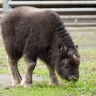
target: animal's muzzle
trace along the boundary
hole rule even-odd
[[[74,77],[76,76],[69,76],[68,79],[70,81],[78,81],[79,77],[78,76]]]

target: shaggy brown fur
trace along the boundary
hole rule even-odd
[[[47,66],[49,70],[50,84],[54,84],[57,85],[58,83],[58,81],[55,74],[55,68],[57,72],[62,78],[64,78],[68,80],[77,80],[75,79],[79,77],[78,67],[80,62],[78,53],[77,49],[74,44],[71,37],[70,36],[65,29],[63,23],[59,17],[55,12],[49,11],[43,11],[39,9],[31,7],[20,7],[16,8],[7,14],[2,20],[1,24],[2,34],[5,46],[6,51],[8,55],[8,63],[12,76],[12,80],[13,86],[17,86],[20,82],[22,86],[26,87],[31,86],[32,82],[32,73],[35,67],[37,58],[39,57],[41,59],[46,62]],[[27,63],[27,70],[26,74],[24,78],[21,83],[21,77],[18,70],[17,65],[18,60],[23,56],[21,55],[24,55]]]

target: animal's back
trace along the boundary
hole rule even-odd
[[[54,33],[56,32],[56,26],[55,21],[56,17],[54,13],[55,12],[47,11],[43,11],[39,9],[31,7],[19,7],[15,9],[8,13],[2,20],[1,26],[2,32],[3,37],[6,50],[8,54],[11,54],[10,57],[16,57],[20,58],[25,50],[28,50],[28,46],[33,47],[35,43],[37,45],[39,46],[35,46],[41,49],[47,48],[50,44],[51,46],[51,42],[54,37]],[[14,52],[14,56],[11,55],[13,55],[12,51]],[[29,49],[31,52],[30,48]],[[27,52],[28,54],[28,51]]]
[[[23,32],[23,34],[25,29],[27,32],[27,33],[31,31],[33,31],[33,26],[34,28],[34,30],[39,31],[41,29],[47,27],[45,28],[50,27],[50,30],[54,25],[54,16],[56,15],[52,16],[53,15],[52,12],[44,11],[43,11],[40,9],[32,7],[27,7],[23,6],[25,7],[18,7],[13,10],[10,12],[5,16],[3,18],[1,22],[1,28],[4,29],[4,27],[8,27],[9,30],[9,28],[11,29],[12,27],[12,31],[9,31],[7,30],[6,34],[10,34],[10,35],[15,32],[16,33],[18,32],[19,33],[18,31],[20,27],[20,31],[22,31],[22,29],[24,29]],[[48,28],[47,30],[46,28],[46,34],[47,32]],[[2,33],[4,32],[5,34],[5,31],[2,31]],[[32,30],[27,30],[30,29]],[[4,33],[3,35],[5,35]],[[53,23],[53,26],[52,25]],[[24,28],[25,27],[27,28]],[[11,33],[8,33],[9,32]]]

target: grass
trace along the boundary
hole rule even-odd
[[[37,63],[36,69],[34,71],[34,75],[46,78],[42,80],[34,80],[33,82],[34,86],[31,88],[26,88],[18,87],[14,88],[8,87],[1,87],[0,90],[0,96],[96,96],[96,34],[96,30],[92,31],[94,32],[89,32],[87,29],[86,32],[70,32],[70,34],[72,37],[75,43],[79,45],[79,52],[81,56],[81,62],[79,70],[80,70],[80,79],[76,83],[72,82],[69,82],[65,80],[63,80],[59,77],[58,77],[60,84],[60,86],[54,86],[48,85],[48,71],[46,67],[42,61],[38,60]],[[8,67],[6,63],[6,53],[3,46],[0,46],[0,74],[9,74]],[[24,74],[25,73],[26,65],[24,61],[24,58],[22,58],[19,63],[19,65],[20,73]]]
[[[96,89],[94,89],[94,86],[92,84],[93,82],[80,81],[75,84],[72,82],[67,83],[67,85],[63,86],[65,85],[61,85],[57,87],[58,86],[50,86],[45,82],[36,82],[35,80],[34,85],[34,87],[30,88],[21,88],[23,87],[14,88],[6,89],[8,88],[4,89],[6,88],[1,89],[1,94],[3,94],[5,96],[33,96],[31,95],[36,96],[83,96],[81,95],[86,96],[92,96],[96,94]]]
[[[8,68],[6,64],[6,58],[7,56],[5,51],[4,46],[0,46],[0,74],[3,74],[1,73],[5,74],[9,74],[9,71],[5,69],[9,69]]]

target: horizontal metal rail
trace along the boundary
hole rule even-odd
[[[40,8],[43,10],[51,10],[57,12],[96,12],[96,8]]]
[[[75,23],[77,24],[73,23],[64,23],[65,26],[70,27],[71,26],[72,27],[76,26],[75,27],[81,26],[85,27],[83,26],[96,26],[96,23]]]
[[[3,8],[0,8],[0,12],[3,12]]]
[[[96,15],[80,15],[82,16],[78,15],[74,16],[75,15],[60,15],[60,18],[63,19],[63,18],[68,19],[72,19],[76,18],[81,19],[91,19],[95,18],[96,20]]]
[[[41,8],[39,9],[46,10],[51,10],[56,12],[59,13],[60,16],[66,27],[67,26],[96,26],[96,7],[94,7],[96,5],[96,1],[84,1],[86,0],[82,1],[18,1],[4,0],[3,5],[3,9],[0,9],[2,11],[5,13],[9,12],[9,11],[18,6],[38,6]],[[75,7],[73,8],[74,7],[67,8],[65,7],[66,5],[70,6],[71,5]],[[78,8],[79,4],[80,5],[85,6],[87,7]],[[59,8],[55,8],[57,6],[58,6],[59,4]],[[61,8],[60,6],[61,4],[62,6]],[[77,6],[77,8],[75,8],[76,6]],[[94,8],[92,8],[93,5]],[[53,7],[54,7],[54,8],[50,8]],[[87,6],[85,5],[89,5]],[[46,7],[47,5],[47,9]],[[48,7],[49,5],[49,9]],[[64,8],[63,6],[64,5]]]
[[[57,12],[84,12],[84,13],[88,12],[92,13],[90,12],[96,12],[96,8],[40,8],[38,9],[45,10],[49,10]],[[11,8],[10,11],[12,10]]]
[[[2,4],[2,1],[0,1],[0,4]]]
[[[86,4],[91,5],[96,4],[96,1],[9,1],[8,4],[11,5],[88,5]]]

